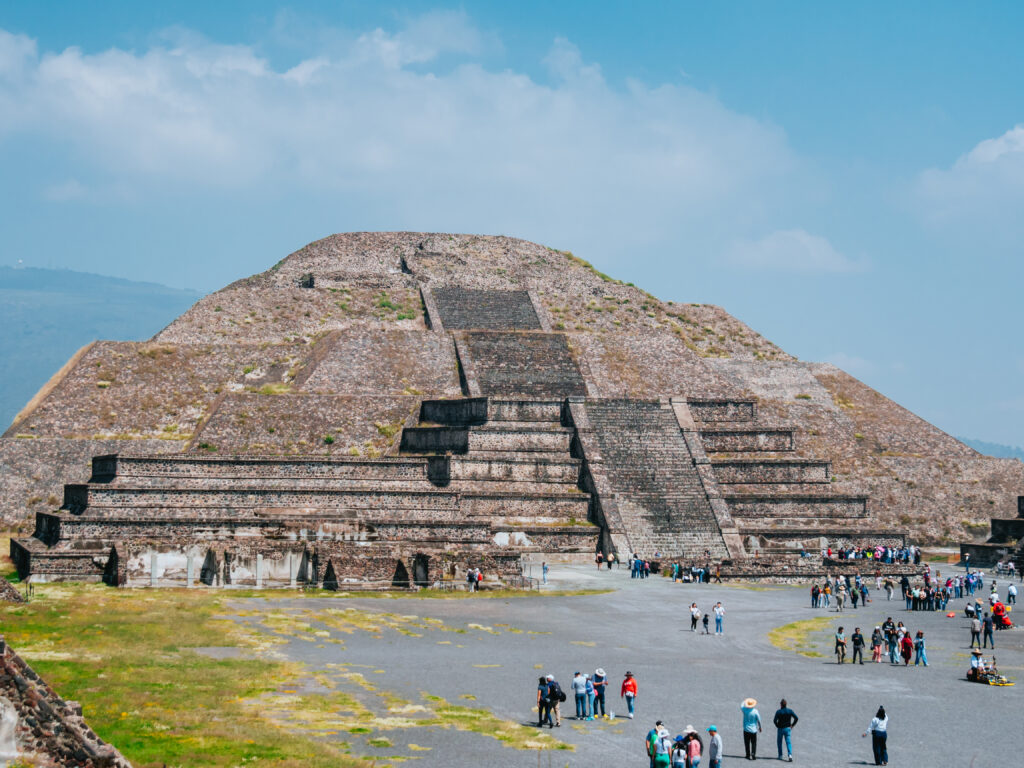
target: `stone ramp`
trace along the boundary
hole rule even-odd
[[[671,407],[657,401],[588,399],[585,404],[588,421],[600,451],[605,475],[615,499],[622,525],[631,549],[642,556],[653,557],[656,552],[662,557],[701,557],[707,549],[715,560],[729,556],[717,520]]]
[[[533,398],[562,398],[587,395],[587,389],[584,379],[572,356],[565,335],[556,333],[465,332],[456,335],[456,346],[469,393],[475,396],[515,396]]]
[[[455,286],[436,287],[432,291],[434,302],[444,328],[449,331],[464,330],[541,330],[542,326],[528,291],[524,290],[494,290],[472,289]]]

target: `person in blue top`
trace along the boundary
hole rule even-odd
[[[605,696],[608,679],[604,669],[598,667],[592,677],[595,695],[595,699],[593,709],[593,716],[597,717],[599,708],[601,717],[607,717],[605,706]]]
[[[742,703],[741,708],[743,719],[743,731],[744,745],[746,753],[746,759],[755,761],[756,757],[757,734],[762,731],[761,719],[758,711],[756,708],[757,701],[752,698],[748,698]]]

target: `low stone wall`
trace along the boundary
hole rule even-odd
[[[693,399],[687,398],[687,404],[694,420],[698,422],[742,422],[753,421],[756,417],[756,405],[754,400],[708,399]]]
[[[794,449],[794,438],[792,429],[764,428],[760,429],[700,429],[700,436],[705,449],[709,453],[790,451]]]
[[[755,518],[769,520],[776,518],[791,518],[836,519],[862,518],[867,516],[867,496],[794,495],[790,496],[734,496],[724,495],[725,499],[733,516],[739,518]]]
[[[798,459],[790,460],[724,459],[713,462],[714,475],[717,482],[721,484],[750,484],[829,483],[831,478],[831,463],[826,460],[806,460]]]
[[[18,753],[33,765],[67,768],[131,768],[130,764],[119,751],[99,738],[83,720],[81,707],[75,702],[66,702],[58,696],[0,636],[0,710],[12,710],[16,719],[14,738]]]

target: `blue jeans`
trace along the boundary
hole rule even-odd
[[[587,708],[586,694],[578,693],[574,695],[576,710],[576,715],[577,719],[581,719],[587,716]]]
[[[880,765],[888,762],[887,747],[887,732],[872,731],[872,744],[874,760],[876,765]]]
[[[928,663],[926,653],[926,649],[915,649],[915,666],[922,662],[924,666],[928,666]]]
[[[787,727],[785,728],[779,728],[777,732],[777,741],[778,755],[779,759],[782,759],[783,755],[782,749],[783,741],[785,741],[788,756],[792,754],[791,737],[791,727]]]
[[[715,630],[716,634],[721,634],[723,631],[723,618],[719,616],[715,616]]]
[[[635,697],[628,693],[625,696],[629,714],[634,714],[634,705]]]
[[[601,715],[605,715],[605,698],[603,686],[601,692],[595,693],[593,707],[593,715],[597,718],[598,708],[600,708]]]

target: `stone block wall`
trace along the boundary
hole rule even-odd
[[[501,291],[463,288],[455,285],[433,287],[432,293],[444,327],[447,331],[462,330],[541,330],[541,324],[527,290]]]
[[[570,351],[564,335],[543,333],[460,332],[456,337],[457,348],[472,395],[521,396],[539,398],[560,398],[586,394],[586,385]]]
[[[5,719],[14,718],[14,740],[18,753],[31,764],[56,768],[132,768],[127,760],[112,746],[107,744],[94,733],[83,719],[81,707],[75,702],[63,701],[0,636],[0,708]]]

